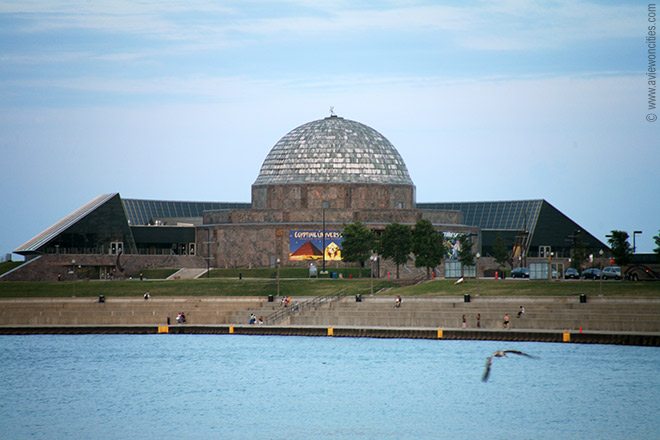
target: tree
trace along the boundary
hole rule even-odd
[[[657,246],[654,250],[654,251],[656,254],[657,259],[660,260],[660,229],[657,235],[653,237],[656,245]]]
[[[629,236],[627,232],[624,231],[612,230],[608,240],[608,242],[611,248],[613,257],[616,263],[621,266],[624,266],[630,263],[632,255],[631,247],[628,241]]]
[[[506,264],[509,259],[509,253],[506,247],[505,243],[500,234],[497,234],[493,246],[492,250],[494,259],[498,264],[498,269]]]
[[[382,257],[391,259],[396,265],[396,278],[399,279],[399,266],[406,263],[409,259],[412,248],[412,231],[410,227],[396,223],[387,225],[381,236],[380,243],[380,252]]]
[[[461,263],[461,277],[465,276],[464,275],[464,266],[475,266],[475,256],[472,250],[473,246],[472,238],[470,234],[461,234],[458,238],[460,245],[459,255],[458,256]]]
[[[348,262],[356,262],[360,264],[360,270],[359,275],[361,278],[361,270],[364,266],[365,262],[369,259],[375,246],[375,238],[374,233],[360,222],[355,222],[345,226],[342,233],[342,260]]]
[[[443,233],[436,231],[430,221],[422,219],[417,222],[412,233],[412,251],[415,256],[415,267],[426,267],[427,275],[427,279],[430,279],[430,269],[440,264],[446,252]]]
[[[570,236],[573,240],[571,251],[572,258],[571,262],[571,266],[577,269],[581,269],[582,263],[587,260],[589,255],[589,251],[586,246],[582,238],[582,231],[577,230],[572,236]]]

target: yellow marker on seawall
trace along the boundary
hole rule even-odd
[[[443,330],[442,328],[438,328],[437,331],[437,339],[442,339],[443,337]]]
[[[334,328],[330,327],[328,327],[327,330],[327,336],[334,336]]]
[[[563,333],[563,339],[562,337],[563,342],[570,342],[571,340],[571,336],[570,332],[566,332],[568,331],[564,332]]]
[[[158,329],[158,334],[165,334],[169,333],[169,326],[165,325],[166,326],[160,326],[159,324]]]
[[[229,334],[234,334],[234,326],[232,325],[230,326],[229,327]]]

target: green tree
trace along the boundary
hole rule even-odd
[[[632,255],[631,247],[628,241],[629,236],[626,231],[612,230],[608,240],[612,253],[613,258],[618,265],[624,266],[630,263]]]
[[[571,251],[571,267],[578,269],[581,269],[582,265],[588,258],[589,254],[589,250],[582,239],[582,231],[577,231],[571,236],[570,236],[573,240]]]
[[[458,256],[459,260],[461,263],[461,277],[465,276],[464,275],[464,266],[474,266],[475,262],[475,256],[472,250],[473,246],[473,242],[470,234],[461,234],[458,238],[460,244],[460,248]]]
[[[348,262],[356,262],[360,264],[359,276],[362,277],[361,269],[364,267],[365,263],[370,257],[375,247],[375,236],[373,232],[360,222],[355,222],[345,226],[342,233],[342,260]]]
[[[382,257],[391,259],[396,265],[396,278],[399,279],[399,268],[401,264],[405,264],[409,259],[412,248],[412,231],[410,226],[393,223],[386,226],[380,238],[380,252]]]
[[[657,246],[654,250],[655,253],[658,260],[660,260],[660,229],[657,235],[653,237],[656,245]]]
[[[412,233],[412,251],[415,256],[415,267],[425,267],[427,272],[427,279],[430,279],[430,269],[435,267],[440,264],[446,252],[443,233],[436,231],[430,221],[422,219],[417,222]]]
[[[503,239],[500,234],[497,234],[494,242],[492,250],[494,259],[498,265],[498,269],[506,264],[509,259],[509,253],[507,249],[506,245]]]

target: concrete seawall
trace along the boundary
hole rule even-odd
[[[312,326],[227,325],[186,325],[152,326],[147,325],[65,326],[0,326],[0,335],[68,335],[91,334],[157,334],[164,337],[171,335],[252,335],[330,337],[381,338],[456,340],[477,340],[570,343],[605,344],[649,346],[660,346],[660,333],[610,332],[589,332],[510,330],[479,330],[426,328],[338,327]]]

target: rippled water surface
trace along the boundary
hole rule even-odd
[[[660,348],[597,345],[417,340],[195,335],[107,336],[85,335],[81,336],[0,336],[3,359],[0,380],[0,439],[141,439],[145,438],[266,439],[493,439],[660,439]],[[492,351],[503,348],[519,349],[538,356],[539,360],[517,357],[495,360],[490,381],[480,382],[485,360]]]

